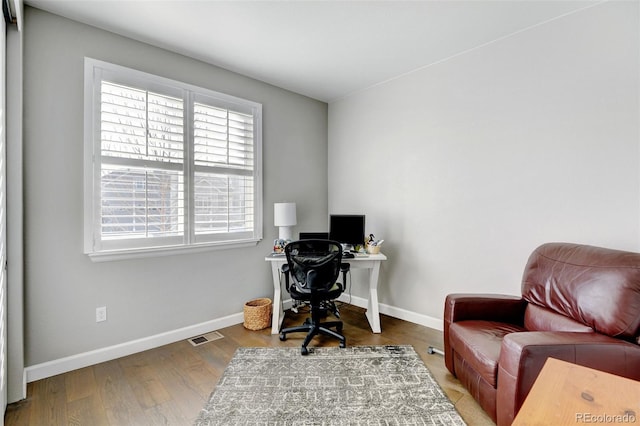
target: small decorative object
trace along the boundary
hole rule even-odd
[[[273,252],[276,253],[284,253],[284,250],[285,246],[292,240],[275,239],[277,240],[274,240]]]
[[[372,254],[379,254],[380,252],[381,246],[384,241],[383,239],[379,240],[376,240],[373,234],[370,234],[368,239],[366,243],[366,249],[367,253]]]
[[[268,298],[260,298],[246,302],[244,306],[244,327],[250,330],[260,330],[269,327],[270,325],[272,313],[272,301]]]
[[[367,248],[367,253],[372,254],[379,254],[380,252],[380,247],[378,246],[374,246],[368,245]]]

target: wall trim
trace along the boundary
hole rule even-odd
[[[244,314],[241,312],[224,317],[144,338],[131,341],[34,365],[25,368],[24,373],[25,384],[71,371],[158,347],[212,331],[217,330],[244,322]],[[438,330],[443,331],[442,320],[384,304],[379,304],[380,313]],[[363,308],[367,308],[367,299],[343,294],[338,300]],[[283,302],[286,309],[291,303],[290,299]]]
[[[244,322],[244,316],[242,312],[224,317],[148,337],[127,342],[67,357],[38,364],[25,368],[26,382],[32,382],[96,364],[158,347],[209,332]]]
[[[443,331],[443,320],[422,314],[417,313],[399,308],[383,304],[379,305],[380,312],[389,316],[424,326],[440,331]]]
[[[392,306],[387,304],[379,303],[379,312],[392,317],[428,327],[439,331],[443,331],[443,320]],[[346,295],[343,293],[337,300],[367,309],[368,300],[357,296],[350,295]]]

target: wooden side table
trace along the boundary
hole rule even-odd
[[[511,426],[606,424],[640,424],[640,382],[552,358],[548,358],[514,421]]]

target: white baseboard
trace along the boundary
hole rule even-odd
[[[244,314],[242,312],[217,319],[144,338],[63,358],[31,366],[25,368],[25,374],[26,382],[31,382],[99,363],[108,361],[161,346],[233,325],[244,322]]]
[[[380,313],[388,315],[392,317],[400,319],[417,324],[431,328],[436,330],[443,331],[443,320],[425,315],[384,304],[379,304]]]
[[[379,303],[379,312],[386,315],[424,326],[441,331],[443,330],[443,320],[425,315],[384,304]],[[338,300],[347,303],[366,309],[368,300],[357,296],[348,295],[343,293]]]
[[[25,383],[32,382],[96,364],[172,343],[202,334],[244,322],[244,314],[242,312],[217,319],[144,338],[59,359],[31,366],[25,368]],[[443,327],[442,320],[402,309],[383,304],[379,304],[380,313],[442,331]],[[367,309],[367,299],[343,294],[338,300]],[[285,300],[284,304],[287,309],[290,304],[290,300]]]

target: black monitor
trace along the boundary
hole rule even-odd
[[[365,237],[365,215],[330,215],[330,226],[329,239],[340,243],[346,246],[352,246],[351,248],[347,247],[347,249],[351,249],[358,245],[363,245]]]

